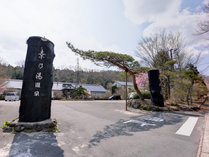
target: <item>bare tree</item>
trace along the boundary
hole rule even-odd
[[[166,99],[170,98],[171,93],[171,89],[172,89],[174,85],[173,81],[176,76],[173,72],[180,71],[182,71],[192,60],[192,54],[187,54],[185,48],[185,44],[184,44],[182,35],[179,33],[174,33],[170,32],[168,33],[165,31],[161,31],[163,32],[158,33],[146,38],[142,38],[141,42],[139,42],[137,52],[137,54],[146,65],[152,68],[155,68],[160,69],[161,73],[161,85],[163,89],[164,97]]]
[[[209,32],[209,1],[207,1],[204,6],[203,9],[204,14],[202,15],[207,17],[202,21],[199,23],[198,24],[198,28],[197,33],[198,35],[202,35],[206,36],[205,39],[209,40],[209,36],[208,38]],[[201,71],[201,73],[203,73],[209,69],[209,64],[206,63],[205,66]]]
[[[157,66],[156,61],[159,60],[159,56],[158,56],[160,52],[163,52],[164,55],[162,57],[168,56],[167,60],[163,59],[160,59],[166,62],[169,60],[175,60],[176,62],[176,67],[177,69],[181,69],[187,65],[190,61],[191,59],[191,55],[186,54],[185,51],[185,44],[184,44],[182,35],[179,33],[171,33],[173,32],[168,33],[164,31],[161,32],[153,35],[149,37],[141,38],[143,39],[139,42],[137,52],[137,56],[141,58],[141,59],[148,67],[160,68],[155,66]],[[162,62],[159,64],[163,64]]]
[[[198,28],[198,34],[201,34],[199,35],[203,34],[207,34],[209,31],[209,1],[208,1],[203,8],[203,12],[205,13],[204,16],[205,14],[207,18],[205,18],[205,20],[199,23],[198,26],[199,30]]]

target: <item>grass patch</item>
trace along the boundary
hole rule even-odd
[[[149,106],[143,105],[142,106],[141,105],[139,109],[142,110],[151,111],[151,108]]]
[[[9,123],[11,123],[11,121],[5,121],[2,126],[2,129],[5,129],[9,127],[8,124]]]
[[[52,131],[55,132],[60,132],[60,131],[57,125],[56,125],[52,127]]]
[[[13,128],[11,133],[13,134],[17,133],[16,132]]]

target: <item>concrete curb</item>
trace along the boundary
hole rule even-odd
[[[197,155],[196,157],[209,157],[209,115],[208,112],[205,116],[205,123],[203,129],[203,134],[200,140],[200,143]]]

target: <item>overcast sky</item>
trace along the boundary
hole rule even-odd
[[[203,70],[209,61],[209,50],[204,48],[208,43],[203,36],[196,36],[197,23],[205,18],[201,12],[201,8],[205,0],[0,0],[0,17],[1,21],[0,26],[0,56],[6,63],[14,65],[20,64],[25,58],[27,49],[26,40],[31,36],[44,36],[50,40],[55,44],[55,52],[56,56],[54,62],[55,67],[59,68],[70,67],[76,67],[77,57],[66,45],[66,41],[73,43],[75,47],[86,50],[92,49],[95,50],[103,50],[112,51],[120,53],[125,53],[135,57],[135,52],[137,48],[137,44],[141,38],[157,32],[163,29],[176,32],[181,32],[185,38],[185,40],[188,45],[189,53],[195,53],[202,49],[203,53],[203,61],[199,66],[199,70]],[[107,70],[107,68],[101,68],[85,60],[80,59],[80,65],[82,68],[95,69],[102,69]],[[203,74],[209,74],[209,70]]]

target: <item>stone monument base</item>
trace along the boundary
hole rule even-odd
[[[5,124],[7,125],[3,128],[3,132],[29,132],[27,133],[34,132],[41,132],[39,131],[48,132],[57,132],[58,130],[57,124],[57,120],[48,119],[43,121],[37,122],[13,122],[15,121]]]

